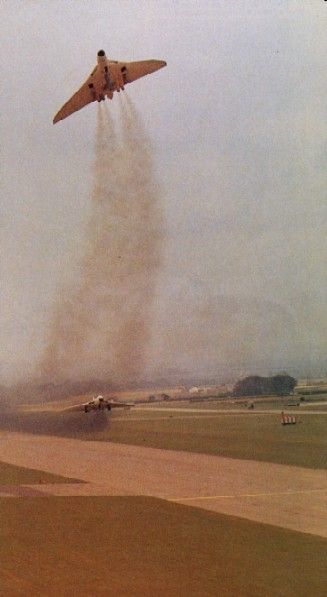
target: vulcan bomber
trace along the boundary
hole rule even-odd
[[[66,408],[65,411],[83,411],[87,413],[91,411],[97,411],[106,410],[110,411],[114,408],[121,408],[128,409],[134,406],[134,403],[120,402],[112,398],[106,398],[101,395],[94,397],[89,401],[85,403],[79,404]]]
[[[112,99],[115,91],[120,92],[129,83],[133,82],[142,77],[152,73],[166,66],[166,61],[152,59],[148,60],[132,62],[122,62],[108,59],[104,50],[99,50],[97,54],[97,64],[85,82],[61,108],[54,117],[53,122],[54,124],[66,118],[75,112],[78,111],[90,103],[96,101],[101,102],[107,98]]]

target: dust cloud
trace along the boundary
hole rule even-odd
[[[103,379],[116,384],[133,383],[142,377],[147,357],[147,346],[150,340],[152,311],[157,277],[160,269],[163,240],[163,217],[160,202],[160,192],[155,178],[151,145],[140,116],[131,100],[125,95],[120,100],[120,125],[118,131],[106,105],[98,105],[95,146],[94,181],[91,197],[91,209],[83,252],[80,258],[79,278],[59,296],[50,324],[47,345],[41,361],[40,371],[42,380],[54,382],[69,380]]]

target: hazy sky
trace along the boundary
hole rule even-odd
[[[327,236],[326,191],[327,4],[321,0],[160,1],[105,0],[9,0],[2,2],[1,67],[2,71],[1,160],[2,193],[1,214],[1,365],[4,375],[23,373],[25,365],[36,361],[43,345],[46,326],[59,292],[71,277],[83,244],[90,203],[96,110],[94,104],[53,127],[52,117],[83,81],[96,63],[96,53],[101,47],[113,59],[134,60],[152,58],[167,60],[168,67],[131,85],[127,91],[143,115],[147,132],[152,140],[157,175],[165,216],[165,257],[156,288],[156,308],[153,314],[152,362],[148,363],[150,373],[176,367],[199,372],[212,372],[222,363],[244,366],[267,361],[272,365],[323,362],[327,349],[326,276]],[[114,117],[118,110],[116,97],[109,105]]]

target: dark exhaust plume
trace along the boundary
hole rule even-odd
[[[143,376],[151,330],[152,309],[158,272],[160,267],[163,237],[163,221],[158,188],[155,178],[152,160],[152,149],[141,119],[131,100],[126,97],[120,102],[121,134],[119,138],[107,106],[98,106],[95,146],[94,180],[91,208],[84,253],[81,257],[80,279],[59,298],[53,318],[50,324],[48,343],[41,364],[41,379],[56,382],[63,380],[103,379],[121,384],[137,382]]]

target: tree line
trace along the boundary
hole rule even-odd
[[[234,387],[233,394],[237,396],[246,396],[265,395],[269,394],[276,395],[288,395],[292,393],[297,383],[296,379],[286,374],[284,375],[276,375],[271,377],[249,376],[237,382]]]

